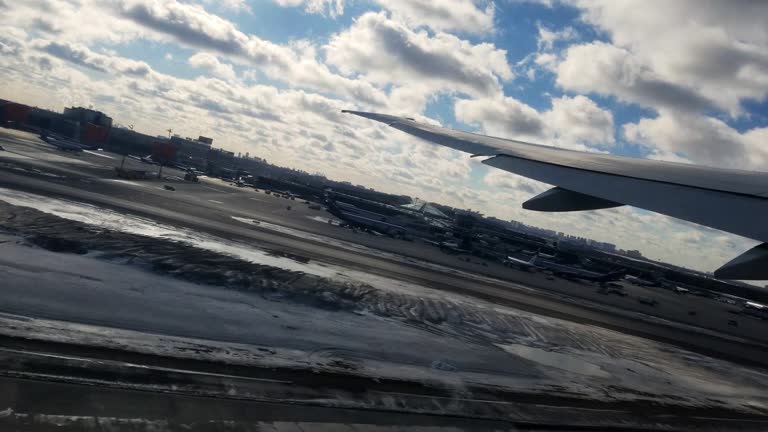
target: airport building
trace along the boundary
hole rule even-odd
[[[79,124],[79,140],[82,144],[93,145],[105,144],[108,142],[110,133],[112,128],[112,118],[102,112],[82,107],[72,107],[64,109],[62,116],[69,121]]]
[[[21,125],[27,123],[28,118],[31,111],[31,107],[10,101],[0,100],[0,122],[6,124]]]
[[[171,144],[177,148],[176,158],[179,163],[200,169],[205,169],[209,153],[213,142],[212,138],[201,136],[197,139],[189,138],[184,138],[178,135],[175,135],[170,138]]]
[[[140,156],[145,156],[151,154],[153,150],[153,145],[157,138],[153,136],[145,134],[129,129],[116,127],[111,132],[108,146],[109,150],[122,154],[130,154]]]
[[[236,164],[234,152],[224,150],[215,148],[210,148],[207,154],[207,161],[206,172],[212,175],[219,175],[231,178],[235,175]]]
[[[62,113],[30,106],[10,101],[0,100],[0,122],[22,129],[33,131],[37,133],[48,132],[61,135],[78,141],[86,145],[103,145],[107,143],[112,126],[112,118],[99,111],[81,107],[74,107],[66,108]]]
[[[76,122],[64,118],[61,113],[38,108],[32,108],[27,118],[27,125],[35,129],[36,132],[48,131],[68,137],[72,138],[76,138],[79,133]]]

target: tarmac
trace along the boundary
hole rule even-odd
[[[291,338],[277,332],[273,341],[238,329],[252,319],[255,302],[240,294],[217,294],[212,303],[198,303],[195,299],[210,296],[197,287],[172,284],[157,293],[168,297],[146,310],[151,322],[131,323],[131,312],[144,307],[138,291],[117,285],[106,291],[94,280],[92,292],[75,291],[86,284],[66,268],[87,268],[94,252],[112,254],[113,261],[125,260],[131,236],[140,235],[195,245],[214,253],[246,260],[246,245],[268,252],[262,264],[298,266],[293,270],[317,277],[331,276],[348,284],[339,292],[325,286],[323,293],[307,293],[315,297],[346,293],[356,300],[384,304],[383,312],[372,305],[362,310],[350,302],[349,312],[370,314],[406,323],[429,322],[444,300],[478,304],[490,311],[497,306],[549,318],[576,323],[565,339],[548,331],[544,321],[512,329],[489,318],[476,327],[501,334],[529,334],[527,346],[497,342],[472,353],[472,345],[482,333],[450,335],[469,344],[464,352],[444,364],[432,364],[437,370],[454,368],[479,369],[504,362],[504,353],[545,365],[556,358],[558,373],[575,373],[598,381],[613,365],[597,361],[598,369],[579,363],[569,372],[567,354],[536,351],[529,341],[540,337],[543,346],[592,350],[590,338],[602,339],[606,347],[596,351],[617,360],[636,353],[639,339],[604,336],[616,332],[659,342],[747,366],[743,378],[748,383],[751,368],[761,375],[768,364],[768,337],[765,322],[732,314],[738,308],[706,298],[680,295],[665,290],[624,284],[627,297],[600,295],[595,284],[548,279],[546,275],[519,271],[481,260],[444,254],[432,245],[361,233],[326,222],[333,217],[321,210],[313,210],[299,199],[291,200],[210,178],[202,178],[200,183],[184,182],[180,171],[164,168],[164,179],[126,180],[114,178],[114,170],[121,156],[99,151],[75,154],[58,151],[23,132],[0,130],[0,201],[5,201],[3,227],[27,234],[27,240],[53,254],[44,227],[65,231],[52,217],[70,221],[75,234],[80,223],[98,224],[120,246],[106,251],[74,234],[68,239],[86,247],[81,261],[56,264],[55,254],[26,269],[19,263],[30,262],[17,247],[28,247],[22,240],[8,240],[7,252],[0,264],[5,274],[17,278],[16,288],[0,306],[0,312],[71,322],[88,315],[89,324],[230,342],[275,346]],[[411,346],[421,345],[419,333],[395,327],[374,332],[380,340],[371,347],[391,347],[412,337]],[[180,278],[174,263],[166,259],[179,251],[161,250],[156,261],[143,257],[154,271]],[[673,351],[655,356],[684,371],[700,362],[719,369],[703,357],[690,356],[681,367]],[[349,284],[368,283],[379,292],[384,285],[394,286],[392,293],[374,298],[365,290],[350,295]],[[525,370],[505,364],[501,373],[542,379],[539,366]],[[314,341],[318,335],[337,335],[341,339],[325,341],[330,346],[343,344],[345,336],[330,328],[294,340]],[[290,334],[334,319],[300,323],[274,323]],[[34,284],[24,287],[23,281],[47,272],[50,281],[36,294]],[[444,351],[442,358],[450,357],[451,343],[441,345],[439,335],[426,352]],[[213,269],[227,269],[227,276],[238,277],[231,269],[242,265],[223,261],[207,263]],[[386,357],[385,350],[367,352],[362,361]],[[157,169],[133,159],[126,159],[127,167]],[[655,298],[660,304],[652,308],[637,301],[645,296]],[[418,330],[446,331],[446,325],[418,326]],[[313,346],[283,343],[282,348],[305,350]],[[235,312],[239,303],[250,305],[240,319]],[[298,309],[284,312],[288,316],[309,316]],[[99,276],[94,266],[94,279],[109,280],[109,271]],[[363,328],[371,323],[363,317],[353,328]],[[185,303],[182,309],[173,308],[174,297]],[[409,294],[420,298],[415,305],[407,302]],[[97,214],[72,202],[90,204]],[[701,381],[697,388],[715,392]],[[415,355],[409,361],[416,364],[424,360]],[[166,283],[141,281],[149,287]],[[18,207],[35,209],[19,214]],[[123,271],[118,262],[112,274]],[[83,305],[94,306],[85,315]],[[390,310],[385,305],[396,303],[398,307]],[[132,275],[125,280],[149,277]],[[594,333],[584,325],[597,326]],[[727,324],[736,318],[738,327]],[[587,339],[573,336],[590,333]],[[17,386],[7,380],[1,385]],[[468,323],[477,318],[461,318]]]
[[[530,311],[587,322],[693,348],[740,357],[749,362],[766,351],[754,351],[742,347],[746,341],[759,345],[768,344],[768,322],[734,315],[739,308],[705,298],[676,294],[667,290],[637,286],[624,282],[625,297],[599,294],[597,284],[579,283],[561,279],[549,280],[546,274],[514,270],[496,263],[442,253],[432,245],[417,241],[410,242],[357,232],[324,222],[334,217],[323,211],[312,210],[300,200],[293,201],[249,188],[240,188],[219,179],[205,178],[198,184],[173,179],[183,177],[182,171],[164,168],[165,180],[128,181],[114,178],[114,166],[120,164],[120,155],[61,152],[41,143],[33,134],[1,129],[0,141],[6,150],[0,153],[0,187],[28,191],[48,196],[72,199],[236,240],[256,242],[266,247],[384,276],[457,292],[467,293]],[[725,337],[700,337],[688,331],[690,326],[709,331]],[[158,169],[127,157],[126,168]],[[652,308],[637,300],[648,297],[656,299],[659,304]],[[165,190],[164,184],[174,185],[175,191]],[[738,320],[738,327],[728,324],[734,319]],[[638,321],[646,315],[655,318]],[[244,224],[243,220],[261,222]],[[732,338],[736,344],[726,342]]]

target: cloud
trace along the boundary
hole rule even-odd
[[[552,187],[543,183],[497,169],[492,169],[483,179],[484,183],[491,187],[512,193],[516,196],[515,204],[518,204]]]
[[[768,128],[757,128],[741,133],[729,126],[721,120],[710,117],[663,111],[658,117],[651,119],[646,118],[634,123],[624,124],[623,135],[628,141],[642,145],[648,148],[654,158],[676,161],[687,160],[712,166],[742,169],[764,170],[768,161],[768,149],[765,145],[768,139]]]
[[[768,28],[768,2],[757,1],[724,2],[712,0],[683,0],[672,2],[637,0],[622,1],[602,0],[578,0],[574,3],[582,10],[582,19],[607,33],[613,46],[625,54],[597,58],[601,62],[611,62],[600,67],[613,70],[629,62],[631,68],[652,71],[650,90],[655,97],[662,97],[665,90],[677,91],[678,109],[688,105],[691,109],[700,109],[702,101],[711,101],[719,108],[737,116],[742,110],[739,102],[745,99],[764,99],[768,93]],[[620,90],[615,79],[636,76],[634,72],[628,74],[614,73],[605,75],[607,86],[613,91]],[[571,60],[585,66],[593,59],[575,57]],[[593,50],[580,52],[586,57],[598,53]],[[670,106],[668,98],[660,100],[662,105]],[[644,100],[640,103],[652,104],[653,101]]]
[[[537,43],[539,51],[553,50],[555,44],[561,41],[570,41],[578,38],[578,32],[572,27],[568,26],[559,31],[550,29],[540,24],[538,27],[538,41]]]
[[[612,113],[599,107],[593,100],[581,95],[571,97],[565,96],[552,99],[552,108],[544,114],[545,122],[550,127],[556,142],[571,143],[579,143],[593,146],[608,147],[614,144],[614,123]]]
[[[485,132],[496,136],[532,140],[544,139],[546,126],[540,113],[531,107],[513,98],[505,97],[493,99],[477,99],[473,100],[465,99],[457,101],[455,105],[455,116],[457,120],[467,124],[480,124]]]
[[[154,2],[138,0],[124,0],[118,6],[120,15],[141,25],[163,34],[172,36],[179,41],[196,47],[207,48],[229,54],[248,55],[250,40],[248,36],[241,32],[230,22],[218,16],[208,13],[202,6],[185,4],[174,1],[162,1]],[[260,52],[256,49],[263,47],[255,46],[254,55],[259,54],[265,58],[270,55],[266,52]],[[252,41],[256,44],[260,41]]]
[[[40,17],[38,17],[32,20],[32,27],[37,30],[41,31],[45,33],[53,34],[57,34],[62,31],[52,22]]]
[[[228,11],[237,12],[243,12],[251,14],[253,13],[252,9],[246,0],[204,0],[205,3],[210,5],[217,6],[224,10]]]
[[[221,63],[217,57],[211,54],[201,52],[189,57],[188,62],[191,66],[205,70],[218,77],[228,80],[236,80],[236,75],[232,66],[232,65],[225,63]]]
[[[344,0],[273,0],[279,5],[283,7],[303,7],[306,13],[326,15],[335,18],[344,14]]]
[[[102,65],[103,59],[95,56],[88,48],[82,47],[72,46],[55,42],[42,42],[38,44],[38,49],[51,55],[77,65],[85,67],[102,72],[107,72],[106,68]]]
[[[56,42],[88,44],[95,40],[104,44],[119,43],[134,39],[142,34],[141,28],[127,20],[116,17],[110,16],[108,8],[111,3],[97,0],[80,0],[76,1],[62,0],[14,2],[0,14],[0,22],[5,28],[12,27],[23,28],[35,33],[39,36],[56,36]]]
[[[35,48],[52,56],[83,67],[106,73],[115,73],[132,75],[137,76],[145,76],[150,72],[150,68],[146,63],[129,59],[117,57],[96,53],[84,46],[80,45],[41,40],[32,43]]]
[[[242,32],[231,22],[208,12],[199,5],[182,4],[174,0],[160,0],[153,2],[146,0],[124,0],[119,7],[120,15],[163,35],[172,37],[184,45],[218,52],[259,67],[271,78],[287,82],[295,86],[342,95],[347,98],[367,104],[380,106],[386,104],[386,95],[382,91],[363,81],[347,78],[333,73],[314,56],[315,52],[314,47],[306,43],[298,42],[291,46],[280,45]]]
[[[490,1],[460,0],[374,0],[392,13],[394,19],[402,21],[412,27],[426,26],[436,31],[454,31],[473,34],[485,34],[494,31],[494,23],[495,5]]]
[[[638,61],[636,57],[629,51],[604,42],[593,42],[585,44],[572,46],[565,51],[564,59],[555,66],[557,84],[564,89],[584,93],[595,93],[605,95],[613,95],[626,102],[635,103],[649,107],[664,107],[688,111],[701,111],[714,106],[712,102],[693,89],[677,83],[664,80],[653,71]]]
[[[432,91],[449,90],[474,95],[486,96],[501,93],[500,80],[512,79],[512,72],[506,60],[506,52],[489,43],[475,44],[441,32],[432,37],[424,31],[417,32],[387,17],[385,13],[369,12],[359,17],[349,29],[334,36],[325,48],[328,62],[348,76],[358,74],[376,83],[397,83],[411,86],[417,84]]]
[[[614,126],[612,113],[601,108],[589,98],[580,95],[573,97],[565,96],[551,99],[552,109],[541,112],[511,97],[472,100],[466,99],[457,101],[454,109],[457,120],[467,124],[479,124],[486,133],[504,138],[516,139],[583,150],[589,147],[608,147],[614,144]]]
[[[24,49],[27,37],[27,33],[24,30],[12,27],[8,27],[0,36],[0,54],[11,57],[19,56]]]

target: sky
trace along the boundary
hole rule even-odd
[[[187,0],[0,0],[0,97],[56,110],[72,105],[91,106],[112,116],[115,122],[149,134],[165,134],[168,128],[183,136],[213,136],[214,146],[261,157],[271,162],[394,193],[407,195],[615,244],[622,249],[638,249],[647,257],[710,272],[757,242],[630,207],[586,212],[549,214],[522,210],[521,203],[549,186],[489,167],[463,153],[435,146],[375,122],[340,113],[342,109],[374,111],[410,117],[468,131],[574,149],[739,169],[766,170],[768,145],[768,2],[747,0],[570,0]]]

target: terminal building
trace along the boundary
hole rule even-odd
[[[184,138],[178,135],[174,135],[170,139],[172,145],[176,147],[176,159],[179,163],[200,169],[205,170],[208,157],[211,150],[213,139],[207,137],[201,136],[197,139],[189,138]]]
[[[112,118],[102,112],[87,108],[81,107],[65,108],[62,117],[67,120],[74,123],[80,127],[76,131],[76,135],[79,135],[79,140],[82,144],[89,145],[103,145],[108,142],[110,133],[112,128]],[[78,136],[73,137],[78,139]]]
[[[207,163],[205,170],[208,174],[216,176],[221,176],[229,178],[234,178],[236,175],[236,161],[234,152],[219,149],[211,148],[207,154]]]

